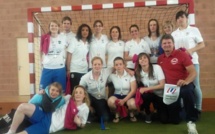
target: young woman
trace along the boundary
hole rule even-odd
[[[110,33],[110,41],[107,45],[106,51],[107,57],[107,67],[111,67],[115,66],[113,64],[114,59],[117,57],[122,57],[123,59],[124,55],[123,56],[124,52],[124,48],[125,44],[121,39],[122,38],[121,35],[121,31],[119,27],[120,26],[113,26],[112,28],[111,26]]]
[[[174,26],[172,22],[170,21],[165,21],[162,26],[163,34],[171,34],[173,32],[174,28]]]
[[[36,134],[40,133],[42,134],[49,133],[49,129],[51,121],[51,116],[52,112],[54,112],[56,108],[58,108],[64,104],[65,102],[61,95],[63,90],[61,85],[59,83],[55,82],[51,84],[50,85],[50,86],[45,89],[45,93],[43,94],[37,94],[28,102],[30,103],[23,103],[19,105],[16,111],[10,128],[7,134],[15,134],[17,129],[24,119],[25,119],[26,116],[32,124],[32,125],[27,128],[23,131],[18,134]]]
[[[121,106],[127,105],[130,112],[129,114],[130,116],[130,120],[133,122],[137,121],[137,120],[134,115],[133,111],[137,109],[136,108],[135,101],[133,97],[136,92],[136,81],[134,76],[130,76],[125,70],[125,61],[120,57],[116,57],[114,60],[114,67],[116,71],[115,73],[110,75],[108,79],[108,81],[113,83],[115,90],[114,95],[109,98],[108,101],[108,106],[109,106],[111,110],[115,112],[115,117],[113,121],[115,123],[119,122],[120,116],[119,111],[116,111],[117,107],[116,105],[116,101],[118,101],[118,105]]]
[[[103,60],[99,57],[94,57],[91,62],[92,64],[92,70],[83,76],[80,81],[80,85],[84,86],[89,94],[90,99],[91,103],[91,106],[94,108],[95,112],[99,119],[102,117],[105,120],[103,121],[108,121],[110,117],[110,113],[109,108],[107,104],[106,97],[106,90],[105,90],[108,77],[111,73],[112,72],[112,68],[108,68],[102,69],[103,65]]]
[[[41,76],[40,87],[40,89],[44,89],[50,84],[54,82],[58,82],[63,86],[63,90],[65,91],[66,83],[66,74],[65,65],[66,53],[66,49],[68,45],[66,41],[66,36],[62,34],[59,34],[60,26],[58,22],[54,20],[50,22],[49,27],[49,32],[41,37],[41,59],[43,68]]]
[[[102,35],[103,26],[103,22],[100,20],[96,20],[93,25],[95,33],[94,33],[92,42],[90,48],[89,57],[89,61],[91,61],[95,56],[100,57],[101,57],[101,58],[103,62],[103,67],[106,67],[106,59],[105,55],[106,51],[106,46],[109,41],[107,36],[103,34]],[[91,70],[92,66],[89,62],[89,67]]]
[[[132,39],[130,41],[126,42],[124,53],[124,58],[126,62],[127,60],[127,68],[130,69],[134,70],[135,66],[134,62],[136,62],[136,58],[139,53],[144,52],[148,54],[152,54],[151,53],[148,43],[142,39],[140,39],[139,34],[139,27],[135,24],[133,25],[131,25],[129,29],[130,33],[132,37]]]
[[[67,51],[68,51],[67,56],[67,64],[66,62],[67,68],[67,74],[71,75],[70,76],[71,86],[71,93],[75,86],[79,84],[80,79],[84,74],[88,72],[88,61],[87,56],[89,51],[89,47],[91,42],[92,36],[92,32],[90,28],[87,24],[83,24],[81,25],[80,25],[77,32],[76,36],[77,37],[72,39]]]
[[[122,36],[121,35],[121,31],[119,26],[113,26],[112,28],[111,26],[110,33],[110,41],[107,45],[106,51],[107,59],[107,67],[114,67],[113,62],[116,57],[124,57],[124,49],[125,43],[121,40]],[[108,96],[109,98],[112,94],[113,96],[114,91],[114,87],[112,82],[111,82],[109,83],[108,84]]]
[[[79,86],[75,86],[72,95],[67,95],[64,97],[66,101],[66,103],[61,107],[54,112],[52,114],[52,118],[50,127],[49,132],[51,133],[56,132],[60,130],[67,129],[76,129],[77,127],[81,128],[85,127],[86,121],[87,123],[87,119],[89,112],[89,110],[90,102],[88,94],[86,90],[83,86],[77,85]]]
[[[186,53],[187,53],[192,56],[192,61],[194,65],[197,72],[197,76],[194,81],[195,88],[194,92],[196,97],[195,104],[196,102],[196,108],[201,114],[202,106],[202,93],[200,85],[200,69],[198,57],[199,57],[197,53],[197,52],[205,47],[205,45],[201,34],[198,28],[189,26],[188,21],[188,14],[184,11],[179,11],[176,15],[176,21],[178,25],[178,29],[173,32],[172,35],[174,38],[175,44],[175,49],[184,48],[186,49]]]
[[[172,22],[170,21],[165,21],[162,26],[163,34],[163,35],[167,34],[171,34],[173,32],[174,26]],[[158,55],[160,55],[164,53],[164,52],[161,46],[161,41],[159,44],[159,50]]]
[[[162,122],[166,121],[166,118],[162,115],[165,115],[165,105],[163,102],[163,92],[165,81],[164,73],[163,72],[160,66],[156,64],[152,64],[150,61],[150,58],[148,54],[144,53],[140,53],[138,56],[138,62],[137,60],[138,65],[136,70],[135,73],[137,81],[137,83],[141,83],[145,86],[139,88],[139,91],[142,95],[143,101],[143,106],[145,110],[146,115],[146,119],[145,122],[147,123],[151,123],[151,114],[150,109],[149,107],[151,102],[156,103],[157,109],[160,119]]]
[[[151,49],[151,53],[150,58],[151,63],[157,63],[158,53],[160,51],[158,51],[160,40],[161,36],[160,38],[159,24],[157,20],[155,19],[150,19],[148,22],[148,36],[145,36],[144,39],[149,45],[150,49]]]

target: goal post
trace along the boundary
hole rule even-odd
[[[116,3],[91,4],[81,5],[72,5],[64,6],[46,7],[32,8],[28,8],[27,13],[27,17],[28,41],[29,63],[30,68],[29,72],[30,86],[30,94],[34,96],[36,89],[39,89],[40,73],[40,58],[39,54],[40,48],[39,41],[40,35],[48,32],[48,25],[51,20],[56,20],[61,23],[61,19],[65,16],[68,16],[72,18],[72,31],[76,33],[77,27],[83,23],[85,23],[92,27],[94,21],[98,19],[102,20],[104,24],[104,34],[109,35],[109,30],[112,26],[117,25],[121,28],[122,36],[124,40],[129,40],[129,33],[128,29],[131,24],[136,24],[139,26],[141,35],[142,36],[147,34],[147,24],[149,19],[153,18],[158,20],[160,25],[165,21],[168,20],[175,22],[175,14],[180,10],[185,10],[188,14],[188,20],[190,25],[195,25],[194,3],[193,0],[156,0],[152,1],[148,1]]]

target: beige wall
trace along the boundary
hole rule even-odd
[[[80,1],[74,0],[39,0],[35,1],[25,0],[16,1],[8,0],[0,0],[0,46],[0,96],[7,95],[18,95],[18,71],[17,66],[18,68],[17,55],[17,38],[27,38],[27,8],[34,7],[50,6],[73,5],[87,4],[104,3],[117,2],[114,0],[79,0]],[[201,85],[203,92],[203,98],[215,98],[215,71],[214,67],[215,63],[215,31],[215,1],[207,0],[201,1],[203,0],[195,0],[196,25],[200,30],[205,41],[206,48],[200,51],[199,52],[201,66]],[[131,0],[116,0],[118,2],[133,1]],[[135,0],[140,1],[142,0]]]

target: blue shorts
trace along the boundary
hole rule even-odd
[[[41,78],[40,84],[40,88],[44,89],[49,85],[54,82],[57,82],[61,84],[63,88],[63,89],[65,93],[66,85],[66,73],[65,66],[64,68],[56,69],[49,69],[43,68]]]
[[[49,133],[49,129],[51,124],[51,118],[52,114],[51,112],[49,113],[43,112],[42,108],[41,108],[38,106],[36,106],[36,108],[31,118],[29,118],[29,121],[33,124],[24,130],[29,134],[47,134]]]
[[[113,96],[114,96],[119,99],[124,99],[127,95],[114,94]],[[135,95],[131,97],[131,98],[135,98]]]
[[[116,94],[112,95],[119,99],[123,99],[128,95],[123,95]]]

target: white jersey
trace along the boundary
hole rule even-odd
[[[129,56],[132,57],[136,54],[138,55],[139,54],[143,52],[148,53],[146,54],[151,54],[151,53],[148,43],[142,39],[141,40],[139,44],[135,41],[133,39],[131,40],[127,42],[126,41],[125,49],[124,51],[129,53]],[[134,68],[134,63],[132,61],[128,61],[127,64],[127,68],[135,69]]]
[[[75,38],[76,34],[75,34],[71,31],[68,33],[64,33],[66,32],[62,33],[65,34],[67,39],[68,47],[70,44],[70,42],[72,38]]]
[[[106,87],[107,80],[112,71],[112,68],[104,68],[106,69],[102,69],[99,77],[98,80],[94,80],[93,76],[92,71],[89,72],[83,76],[82,77],[79,84],[85,87],[86,88],[88,93],[97,99],[105,99],[106,97],[105,87]]]
[[[159,50],[159,46],[161,37],[157,37],[157,39],[156,40],[152,40],[149,36],[145,36],[144,39],[148,44],[150,48],[151,51],[150,60],[151,63],[157,63],[158,58],[159,54],[158,56]]]
[[[97,38],[93,36],[92,42],[90,46],[89,57],[89,68],[92,68],[91,60],[96,56],[101,57],[101,58],[103,61],[103,67],[106,67],[106,60],[105,56],[106,50],[106,46],[109,41],[107,36],[105,35],[101,35],[100,39],[97,39]]]
[[[65,118],[67,106],[68,106],[71,96],[72,95],[67,95],[63,98],[65,98],[66,103],[61,107],[57,109],[56,110],[56,111],[52,113],[51,125],[50,126],[49,133],[53,133],[64,129]],[[77,105],[78,112],[77,114],[81,120],[82,125],[83,124],[86,124],[89,112],[89,109],[86,103],[84,103],[82,104],[78,106]]]
[[[65,67],[66,51],[66,49],[68,45],[66,42],[66,36],[62,34],[58,34],[57,37],[53,38],[54,37],[50,37],[50,42],[49,46],[48,53],[43,55],[42,60],[42,64],[44,68],[49,69],[57,69]]]
[[[72,56],[70,66],[70,70],[71,72],[82,73],[86,73],[88,72],[88,68],[87,55],[89,51],[89,46],[88,42],[85,43],[81,40],[78,41],[77,38],[73,38],[71,41],[67,51],[72,54]]]
[[[131,92],[131,82],[135,81],[135,77],[134,76],[130,76],[124,69],[124,73],[122,77],[120,77],[116,74],[118,73],[112,74],[110,75],[108,79],[108,82],[112,82],[114,86],[115,92],[114,90],[114,94],[122,95],[126,95],[129,94],[130,90]]]
[[[199,44],[197,43],[203,42],[203,39],[200,32],[198,28],[189,26],[185,29],[181,30],[179,30],[179,28],[175,31],[172,33],[173,38],[174,36],[175,45],[175,49],[181,48],[182,47],[188,49],[194,48],[194,47]],[[197,51],[196,53],[195,51],[192,55],[192,60],[193,64],[199,64],[198,57]]]
[[[114,63],[113,65],[113,62],[116,57],[121,57],[123,58],[124,53],[124,49],[125,43],[122,41],[120,40],[116,42],[110,41],[107,45],[106,53],[108,57],[107,63],[107,67],[113,67]]]
[[[154,78],[153,79],[149,79],[148,74],[149,73],[146,73],[142,70],[140,74],[141,74],[141,81],[145,86],[150,87],[158,85],[160,80],[166,79],[165,78],[163,71],[159,65],[155,64],[153,66],[153,74]],[[157,96],[162,97],[163,97],[163,89],[159,89],[161,90],[155,90],[153,91]]]

